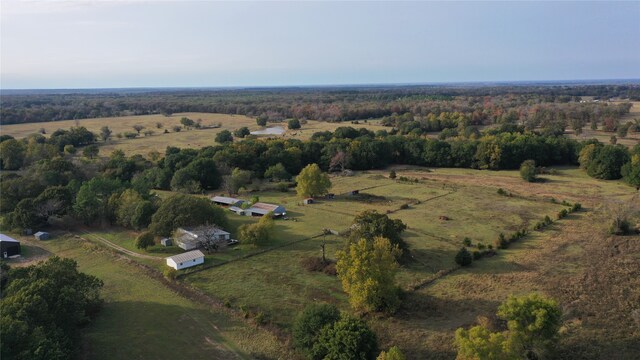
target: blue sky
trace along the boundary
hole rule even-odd
[[[179,87],[184,86],[262,86],[336,84],[407,83],[539,80],[619,79],[640,78],[640,2],[268,2],[70,1],[24,2],[1,0],[0,5],[0,87],[5,88]]]

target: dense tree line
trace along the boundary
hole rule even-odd
[[[24,94],[3,94],[0,118],[3,124],[52,121],[101,117],[190,112],[201,112],[239,114],[279,121],[291,118],[331,121],[346,121],[384,117],[408,112],[418,116],[426,116],[432,113],[438,116],[442,112],[461,112],[472,118],[480,116],[500,117],[510,109],[546,103],[559,103],[578,102],[580,96],[590,96],[606,100],[612,97],[628,99],[640,99],[640,87],[636,85],[584,85],[576,84],[565,86],[548,84],[522,86],[504,85],[471,87],[467,86],[435,86],[310,88],[249,89],[237,90],[192,90],[135,92],[128,90],[109,92],[30,93]]]
[[[89,323],[94,315],[99,311],[102,301],[99,296],[99,291],[104,283],[95,277],[78,272],[75,260],[53,257],[44,262],[26,267],[10,269],[6,275],[6,283],[3,282],[1,306],[0,329],[2,338],[1,347],[1,355],[3,359],[28,360],[60,360],[74,358],[78,349],[81,327]],[[8,269],[2,268],[3,273]]]
[[[15,228],[33,228],[62,221],[68,227],[74,220],[86,223],[108,222],[135,229],[143,229],[152,224],[154,215],[164,204],[152,193],[153,189],[171,190],[183,193],[200,193],[207,190],[222,189],[232,194],[249,185],[253,179],[286,180],[312,163],[316,172],[348,169],[357,170],[381,169],[391,164],[486,169],[518,169],[525,160],[531,160],[538,166],[580,164],[591,176],[604,179],[624,178],[627,183],[638,186],[639,147],[631,151],[622,146],[604,145],[594,140],[581,142],[563,137],[521,129],[511,132],[511,127],[502,127],[467,137],[458,136],[440,140],[411,135],[392,135],[385,131],[373,132],[364,128],[340,127],[333,132],[316,132],[309,141],[273,139],[250,139],[197,149],[167,148],[163,157],[126,156],[122,151],[114,151],[108,158],[78,157],[63,149],[69,146],[83,146],[96,138],[84,128],[74,128],[47,139],[37,135],[19,141],[5,136],[0,144],[0,159],[4,168],[20,172],[2,172],[0,210],[8,215],[4,217],[5,225]],[[301,191],[304,196],[326,193],[328,187],[324,184],[321,190]],[[163,225],[162,229],[153,232],[163,236],[172,230]],[[310,185],[303,181],[298,189]],[[201,208],[201,213],[214,216]],[[184,208],[200,208],[193,204]],[[201,216],[191,217],[205,221]]]

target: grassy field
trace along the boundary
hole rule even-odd
[[[191,358],[226,359],[251,359],[257,356],[266,356],[274,358],[285,356],[277,340],[267,332],[235,319],[221,310],[211,309],[184,298],[170,290],[157,280],[145,275],[140,269],[121,257],[99,246],[75,238],[62,236],[46,242],[36,242],[26,238],[20,239],[31,254],[38,253],[38,260],[52,254],[72,258],[78,262],[80,271],[96,276],[105,282],[101,295],[105,300],[104,307],[94,322],[83,330],[83,344],[82,359],[164,359]]]
[[[206,265],[235,260],[223,265],[185,274],[181,280],[228,304],[238,311],[260,316],[277,329],[288,331],[296,314],[310,303],[331,302],[345,311],[351,311],[338,278],[326,274],[307,272],[302,265],[304,258],[320,256],[323,239],[330,259],[346,240],[338,236],[315,237],[325,228],[341,231],[347,228],[357,213],[374,208],[404,222],[409,226],[403,236],[409,245],[413,260],[401,268],[397,281],[408,292],[402,308],[395,316],[367,316],[384,348],[398,344],[411,359],[450,359],[456,356],[452,341],[455,328],[473,325],[477,316],[493,314],[508,295],[538,291],[557,298],[565,312],[562,343],[559,352],[569,359],[574,353],[588,359],[632,359],[639,344],[640,336],[628,312],[640,309],[640,236],[613,237],[606,234],[607,212],[602,205],[609,199],[631,201],[634,189],[618,181],[593,180],[577,168],[557,168],[558,175],[542,175],[544,181],[533,183],[522,182],[517,171],[484,171],[464,169],[429,169],[407,166],[395,166],[396,175],[419,179],[418,183],[394,181],[386,177],[389,170],[361,172],[351,177],[332,177],[334,199],[304,206],[292,191],[286,193],[263,191],[239,196],[259,195],[261,201],[286,205],[289,220],[277,220],[274,241],[266,248],[240,246],[207,256]],[[214,358],[238,352],[241,358],[261,349],[271,358],[283,351],[272,336],[218,313],[209,311],[166,290],[156,281],[136,273],[135,268],[110,254],[74,239],[46,242],[47,249],[55,253],[76,258],[82,269],[105,279],[106,315],[87,331],[88,355],[107,350],[141,357],[139,345],[144,339],[135,335],[149,325],[157,330],[153,335],[153,354],[177,354],[166,348],[170,338],[181,346],[194,347],[194,358],[206,353]],[[555,219],[563,200],[582,203],[585,210],[555,223],[543,232],[534,232],[498,255],[475,262],[471,267],[441,277],[440,271],[455,268],[454,257],[464,237],[490,245],[500,232],[508,234],[524,226],[529,227],[547,215]],[[146,252],[134,248],[135,231],[109,229],[92,233],[128,249],[160,258],[180,251],[175,248],[152,247]],[[258,220],[229,213],[231,237],[236,237],[237,226]],[[185,335],[160,333],[181,321],[194,322]],[[109,348],[126,336],[134,339],[133,345],[113,350]],[[163,269],[163,261],[136,260]],[[498,187],[513,195],[497,195]],[[348,195],[353,190],[360,190],[360,196]],[[115,334],[113,329],[123,327],[122,334]]]
[[[173,146],[187,148],[200,148],[216,144],[215,139],[216,134],[223,130],[228,130],[232,132],[238,128],[246,126],[252,131],[262,129],[256,123],[255,119],[241,115],[216,114],[212,113],[178,113],[168,116],[159,114],[149,115],[86,119],[49,122],[3,125],[1,129],[2,133],[19,138],[23,138],[31,134],[38,133],[43,128],[47,136],[58,129],[68,129],[75,126],[83,126],[98,135],[102,126],[107,126],[113,131],[111,140],[105,143],[97,142],[101,147],[101,155],[107,155],[116,149],[122,149],[127,155],[138,154],[146,155],[152,151],[164,152],[167,146]],[[282,135],[272,137],[303,139],[309,139],[314,132],[327,130],[331,131],[340,126],[364,127],[374,130],[385,129],[375,121],[357,124],[345,123],[330,123],[310,120],[298,130],[288,130]],[[179,132],[174,132],[173,127],[180,126],[180,120],[183,116],[195,120],[202,119],[203,129],[183,129]],[[116,135],[128,132],[135,132],[133,125],[141,125],[145,127],[138,138],[133,139],[117,138]],[[153,134],[147,137],[142,134],[145,130],[153,130]],[[271,124],[268,126],[286,126],[286,122],[279,124]],[[157,128],[156,123],[161,123],[163,128]],[[164,134],[165,129],[170,132]]]

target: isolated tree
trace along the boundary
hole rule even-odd
[[[331,325],[340,319],[340,312],[336,306],[331,304],[311,304],[304,309],[295,319],[292,330],[293,340],[296,347],[308,353],[309,353],[317,341],[321,331],[325,327]]]
[[[331,187],[331,183],[328,175],[322,172],[317,164],[310,164],[305,167],[296,178],[297,183],[296,190],[299,197],[311,197],[320,196],[326,194]]]
[[[156,124],[155,124],[157,129],[159,129],[163,128],[163,124],[160,122],[156,122]]]
[[[512,296],[500,306],[497,313],[500,318],[507,322],[507,330],[502,332],[493,332],[484,325],[476,326],[466,330],[461,328],[457,330],[455,343],[458,349],[458,359],[493,359],[502,360],[541,359],[546,358],[556,345],[558,340],[562,314],[559,305],[553,300],[534,293],[520,297]]]
[[[366,210],[357,215],[354,219],[350,228],[350,237],[354,242],[360,239],[364,239],[371,242],[378,237],[382,237],[388,239],[393,245],[397,245],[403,251],[407,249],[407,245],[401,237],[402,232],[408,227],[399,219],[390,219],[388,215],[379,213],[375,210]]]
[[[86,146],[83,150],[83,155],[88,158],[91,159],[92,159],[98,155],[99,151],[99,147],[96,145],[88,145],[90,146]]]
[[[193,120],[186,117],[182,117],[180,121],[180,122],[184,127],[188,129],[194,126],[195,124],[195,122]]]
[[[382,310],[392,312],[396,310],[400,303],[398,287],[395,283],[395,276],[398,270],[398,265],[396,258],[400,256],[401,250],[387,239],[379,237],[374,239],[373,244],[364,239],[349,244],[346,250],[337,251],[338,260],[336,266],[338,276],[342,283],[344,291],[349,295],[349,302],[356,310],[369,311],[378,311]]]
[[[176,125],[172,127],[172,130],[175,132],[179,132],[183,129],[180,126]]]
[[[234,131],[234,135],[239,138],[243,138],[249,135],[250,135],[250,131],[248,127],[242,127]]]
[[[233,137],[230,131],[228,130],[223,130],[217,134],[215,138],[215,141],[221,144],[227,143],[233,141]]]
[[[374,360],[378,351],[377,339],[375,334],[364,321],[350,316],[343,316],[341,319],[329,326],[324,327],[321,331],[319,338],[312,350],[312,359],[337,360]]]
[[[389,178],[392,179],[396,179],[397,176],[395,171],[393,170],[391,170],[389,174]]]
[[[378,357],[377,356],[376,360],[406,360],[406,358],[402,352],[397,346],[393,346],[386,351],[382,351]]]
[[[300,121],[296,118],[292,119],[291,118],[288,122],[288,129],[293,130],[298,129],[302,128],[301,127]]]
[[[148,231],[141,234],[136,238],[135,243],[136,248],[145,250],[149,247],[154,245],[155,243],[154,238],[155,240],[154,234]]]
[[[151,232],[158,236],[169,236],[176,228],[184,226],[194,226],[208,224],[216,224],[224,228],[227,224],[227,219],[225,211],[221,208],[213,204],[209,199],[180,194],[177,194],[163,200],[159,208],[153,216],[149,228]]]
[[[112,133],[112,130],[107,126],[103,126],[100,131],[100,137],[104,142],[108,141],[111,137]]]
[[[554,300],[534,293],[529,295],[520,297],[511,296],[498,309],[497,315],[506,321],[509,334],[508,341],[510,347],[523,358],[530,359],[541,359],[556,346],[559,336],[558,332],[562,323],[562,313],[558,303]]]
[[[536,177],[536,165],[534,160],[526,160],[521,164],[520,169],[520,175],[525,181],[530,182],[534,182],[537,180]]]
[[[466,266],[471,265],[471,264],[473,260],[472,254],[464,247],[462,247],[458,252],[455,257],[455,261],[458,265],[462,266]]]
[[[140,134],[141,130],[145,129],[145,126],[138,124],[134,125],[131,127],[138,133],[136,134]]]
[[[256,121],[257,125],[262,126],[267,126],[268,116],[262,115],[258,117],[257,116]]]
[[[278,163],[278,164],[268,167],[264,174],[264,177],[273,181],[285,181],[290,179],[291,177],[282,163]]]

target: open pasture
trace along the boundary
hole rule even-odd
[[[398,278],[402,287],[408,289],[431,279],[440,271],[455,268],[454,257],[465,237],[470,237],[474,243],[491,244],[501,231],[508,235],[523,226],[529,227],[546,215],[553,216],[563,207],[544,198],[510,197],[496,194],[497,187],[469,184],[454,184],[446,180],[427,178],[433,173],[412,169],[421,179],[419,183],[403,182],[389,179],[383,171],[362,172],[350,177],[332,177],[334,199],[321,199],[312,205],[304,205],[293,193],[265,192],[251,193],[260,196],[260,201],[277,203],[286,206],[289,220],[277,220],[273,246],[293,243],[249,258],[186,275],[184,281],[226,301],[234,307],[265,313],[273,324],[288,329],[297,312],[308,304],[319,301],[332,302],[343,308],[349,308],[339,280],[329,275],[307,272],[301,263],[305,258],[321,256],[322,237],[315,237],[325,228],[341,231],[346,230],[355,216],[364,210],[376,210],[402,220],[409,226],[403,236],[411,250],[412,260],[402,268]],[[328,257],[335,259],[335,252],[344,246],[344,238],[330,235],[326,237]],[[351,190],[360,190],[359,195],[348,195]],[[482,177],[488,172],[476,171],[476,176]],[[230,213],[228,218],[233,219],[239,216]],[[409,204],[409,208],[401,209],[402,204]],[[219,255],[208,256],[214,261]],[[446,216],[449,220],[441,220],[440,216]]]

